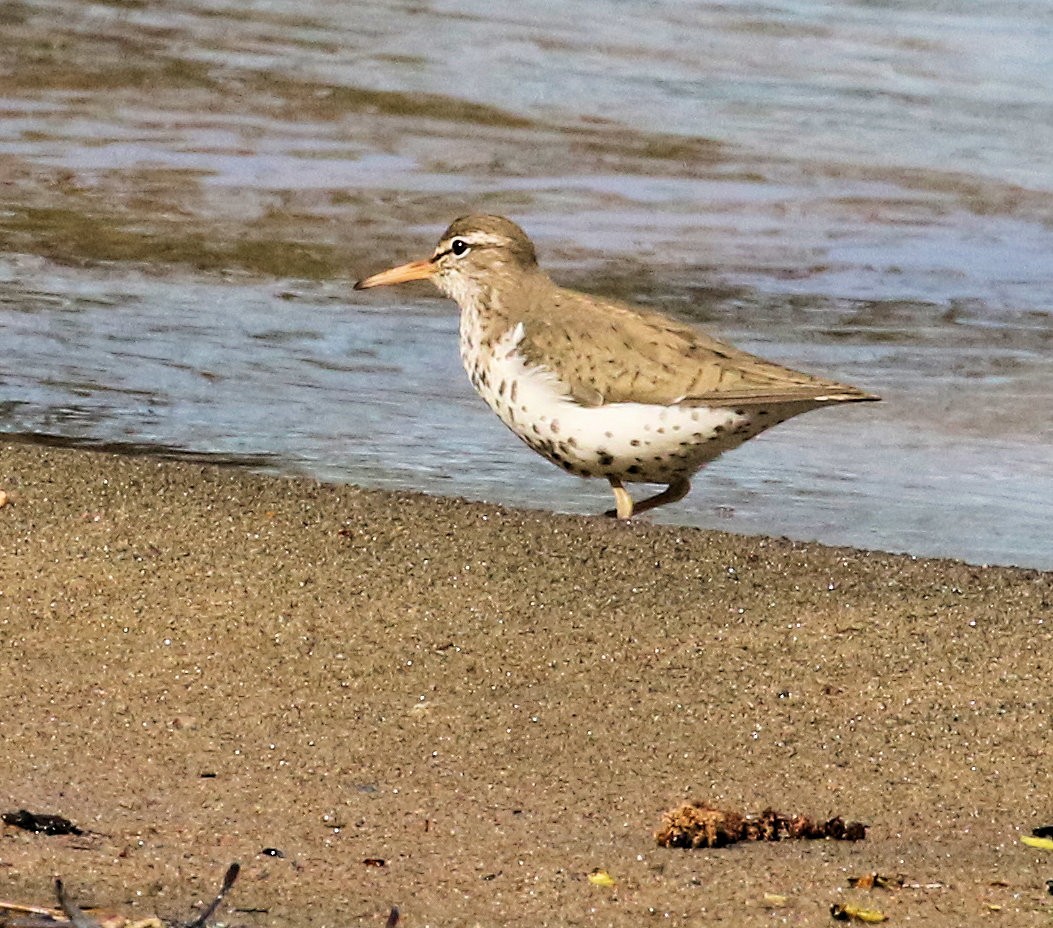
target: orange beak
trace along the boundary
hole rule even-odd
[[[428,259],[409,263],[395,267],[360,280],[354,284],[354,290],[361,290],[375,287],[392,285],[415,280],[430,279],[434,270],[434,264]]]

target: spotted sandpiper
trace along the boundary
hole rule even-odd
[[[472,384],[499,418],[530,447],[571,474],[608,479],[617,505],[609,514],[622,519],[682,499],[689,491],[691,478],[703,465],[774,425],[809,410],[841,403],[878,400],[875,396],[857,388],[783,367],[739,350],[661,314],[559,287],[539,268],[533,244],[520,227],[504,217],[471,214],[455,220],[443,234],[430,258],[398,266],[356,282],[355,290],[426,279],[460,305],[460,354]],[[635,504],[624,483],[665,484],[662,491]]]

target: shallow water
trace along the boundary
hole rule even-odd
[[[1037,1],[966,12],[942,2],[719,4],[537,2],[494,18],[484,2],[375,4],[184,2],[83,4],[59,0],[8,5],[3,26],[17,66],[0,72],[0,318],[6,349],[0,376],[0,429],[79,442],[216,455],[283,472],[590,513],[610,504],[603,484],[570,479],[519,444],[473,395],[457,359],[455,310],[423,288],[351,294],[353,278],[426,251],[450,218],[471,208],[509,213],[528,229],[557,278],[580,287],[661,306],[761,354],[881,393],[884,404],[813,413],[772,431],[706,469],[689,499],[656,515],[662,521],[1050,568],[1053,561],[1053,171],[1053,11]]]

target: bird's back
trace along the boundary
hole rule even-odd
[[[832,403],[872,400],[877,398],[854,387],[778,365],[727,345],[695,328],[658,313],[646,312],[616,301],[591,296],[553,286],[547,294],[541,289],[520,307],[525,336],[519,346],[528,363],[547,367],[568,385],[574,398],[586,405],[630,402],[662,405],[743,406],[814,403],[815,407]]]

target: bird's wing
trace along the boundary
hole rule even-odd
[[[624,304],[594,298],[559,288],[548,294],[544,306],[527,313],[520,348],[528,363],[543,366],[557,375],[578,402],[589,406],[625,402],[671,405],[749,406],[784,403],[830,403],[877,399],[863,390],[777,365],[725,344],[689,326],[655,313],[644,313]]]

